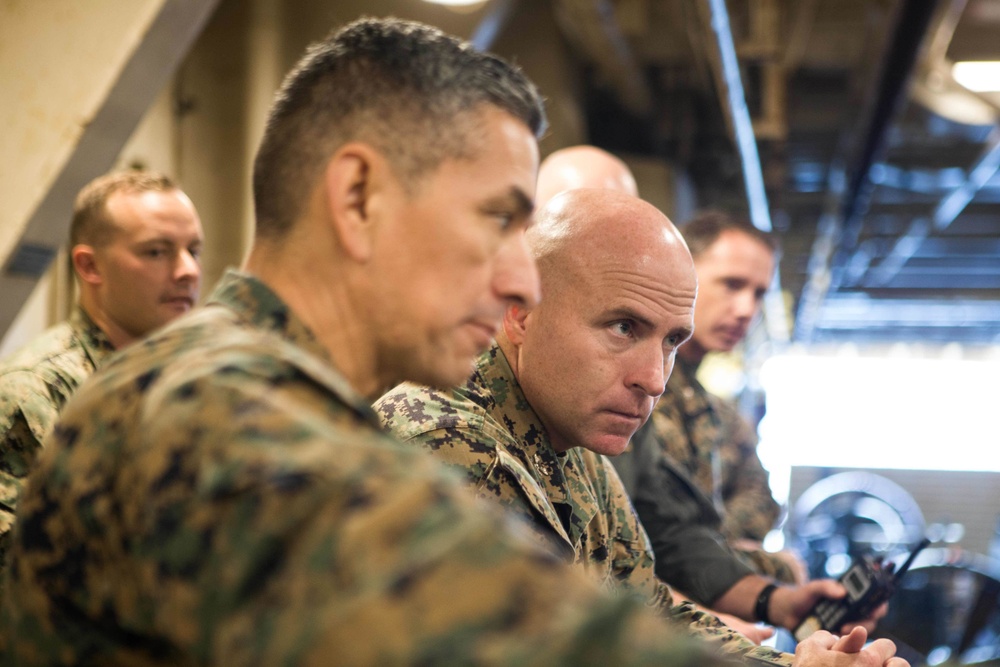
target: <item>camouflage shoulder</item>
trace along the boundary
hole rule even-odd
[[[431,431],[456,429],[461,430],[480,428],[484,420],[484,414],[481,408],[452,391],[444,391],[412,383],[403,383],[381,397],[372,405],[384,427],[399,439],[408,440]]]
[[[75,331],[69,322],[62,322],[49,328],[4,359],[0,361],[0,376],[9,370],[24,369],[32,369],[40,363],[53,356],[61,353],[72,346],[74,341]]]
[[[9,450],[21,450],[16,444],[28,438],[34,446],[38,445],[52,426],[60,409],[74,387],[53,387],[37,374],[26,370],[17,370],[0,375],[0,457]]]

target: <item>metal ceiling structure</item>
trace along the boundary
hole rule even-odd
[[[1000,60],[1000,1],[980,0],[730,0],[725,4],[708,0],[552,0],[568,43],[576,49],[587,86],[586,112],[591,142],[614,151],[659,157],[683,168],[694,180],[700,205],[726,208],[755,217],[750,201],[763,196],[782,246],[781,286],[792,295],[795,339],[806,342],[957,342],[970,345],[1000,344],[1000,97],[966,91],[951,80],[950,63],[960,60]],[[721,4],[727,11],[747,105],[753,118],[764,191],[756,194],[744,178],[747,168],[735,121],[742,111],[728,89],[716,84],[726,74],[711,40],[718,31]]]
[[[554,99],[553,108],[574,107],[563,119],[577,122],[576,107],[586,125],[586,140],[614,152],[667,162],[689,178],[698,205],[743,212],[761,227],[771,226],[781,242],[780,284],[789,307],[774,293],[767,312],[782,311],[792,323],[791,338],[805,342],[956,342],[969,345],[1000,344],[1000,94],[971,93],[951,77],[951,63],[963,60],[1000,60],[1000,0],[484,0],[474,14],[454,14],[450,23],[479,27],[466,34],[481,48],[497,47],[532,71],[559,77],[575,71],[570,100]],[[18,249],[3,259],[2,279],[21,281],[3,296],[20,304],[50,255],[54,233],[25,233]],[[431,5],[415,0],[343,1],[335,9],[347,17],[369,12],[429,18]],[[266,0],[293,24],[298,14],[322,18],[334,12],[327,0]],[[569,53],[569,68],[551,69],[552,50],[532,50],[528,41],[543,38]],[[116,130],[127,133],[163,77],[144,77],[147,95],[129,97],[140,104],[129,123],[116,122]],[[212,4],[177,0],[164,5],[200,6],[196,16],[208,15]],[[782,339],[781,327],[767,318],[771,339]],[[177,39],[170,63],[186,50]],[[85,160],[95,170],[111,158]],[[70,187],[52,189],[64,200]],[[229,0],[224,4],[242,10],[244,3]],[[7,307],[3,317],[11,319],[17,308]]]

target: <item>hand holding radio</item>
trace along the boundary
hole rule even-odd
[[[839,580],[846,590],[846,595],[841,599],[824,598],[819,601],[794,631],[795,638],[800,641],[821,629],[837,634],[845,623],[867,618],[889,599],[918,554],[931,542],[925,538],[913,551],[898,571],[894,571],[894,564],[884,564],[882,559],[864,555],[855,560]]]

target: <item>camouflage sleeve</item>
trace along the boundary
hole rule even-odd
[[[608,459],[598,455],[597,485],[604,497],[603,502],[609,522],[608,530],[612,552],[611,557],[613,575],[619,584],[635,592],[662,615],[669,616],[674,605],[673,597],[668,585],[655,576],[653,551],[648,536],[641,523],[617,473]]]
[[[729,540],[745,538],[761,541],[774,526],[781,509],[772,497],[767,471],[763,467],[756,451],[757,439],[750,424],[727,402],[718,400],[717,411],[722,422],[723,437],[720,454],[724,468],[722,493],[725,507],[721,531]]]
[[[614,558],[616,576],[626,588],[639,592],[644,599],[662,615],[683,626],[690,632],[726,653],[740,658],[785,667],[790,667],[794,656],[757,645],[724,624],[715,616],[696,609],[689,603],[674,605],[670,588],[653,574],[654,564],[649,538],[639,521],[622,484],[609,459],[600,456],[601,467],[597,475],[601,489],[606,495],[606,502],[612,522],[611,531],[615,551]]]
[[[250,388],[244,378],[235,377],[227,391],[214,390],[207,401],[196,382],[163,392],[164,400],[148,404],[129,428],[140,429],[143,446],[127,452],[131,465],[117,469],[112,462],[124,453],[113,443],[99,451],[76,444],[99,441],[101,406],[77,405],[48,445],[15,533],[32,531],[33,539],[16,540],[8,585],[14,585],[0,624],[25,664],[329,664],[445,664],[549,665],[656,664],[672,667],[713,667],[721,659],[668,627],[630,598],[606,598],[585,576],[512,534],[500,513],[470,495],[429,457],[361,432],[351,438],[348,427],[331,434],[322,406],[313,411],[279,385]],[[93,619],[84,634],[89,652],[76,654],[53,640],[81,618]],[[65,540],[38,539],[50,529],[90,547],[66,552]],[[32,572],[48,576],[47,586],[31,585]],[[295,421],[274,405],[295,406]],[[212,440],[198,436],[206,424],[212,424]],[[139,630],[155,628],[155,642]]]
[[[670,617],[675,623],[686,626],[689,632],[701,638],[724,654],[749,663],[773,665],[777,667],[791,667],[795,656],[764,646],[758,646],[742,635],[726,626],[716,617],[698,609],[689,601],[673,607]]]
[[[794,585],[798,583],[795,573],[786,560],[779,556],[761,549],[752,549],[732,548],[733,553],[756,573],[780,582]]]
[[[57,417],[57,409],[48,393],[46,386],[35,374],[25,371],[16,371],[0,375],[0,567],[7,535],[13,522],[17,502],[24,480],[37,458],[42,439]]]
[[[634,458],[637,475],[631,499],[643,526],[649,535],[653,547],[657,577],[707,607],[738,581],[753,571],[746,564],[735,558],[717,529],[719,518],[710,499],[677,467],[663,445],[660,419],[646,424],[632,439],[632,450],[623,455]]]

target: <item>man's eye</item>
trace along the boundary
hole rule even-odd
[[[515,216],[511,213],[503,212],[497,212],[492,215],[496,219],[501,230],[507,230],[512,226],[515,220]]]
[[[633,330],[632,324],[626,321],[622,321],[612,324],[612,328],[617,334],[627,336],[632,334]]]
[[[166,251],[162,249],[149,249],[145,251],[145,256],[152,258],[160,258],[166,255]]]

